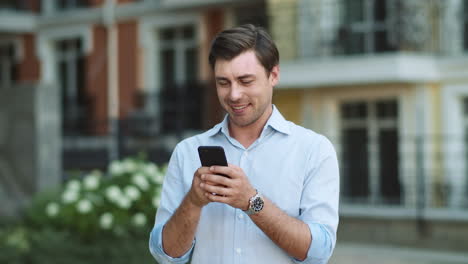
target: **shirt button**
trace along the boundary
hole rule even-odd
[[[237,248],[236,251],[238,254],[241,254],[242,252],[241,248]]]
[[[241,219],[245,218],[244,217],[242,213],[240,213],[239,215],[238,213],[238,218]]]

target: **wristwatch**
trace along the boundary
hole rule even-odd
[[[248,215],[252,215],[258,213],[263,209],[264,205],[264,200],[261,194],[256,190],[256,195],[250,198],[249,202],[249,206],[247,210],[243,211]]]

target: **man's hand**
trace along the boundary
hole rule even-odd
[[[194,176],[192,181],[192,185],[187,195],[187,197],[192,204],[200,208],[211,202],[205,195],[205,190],[200,187],[200,186],[202,182],[201,177],[202,175],[211,173],[209,167],[201,167],[195,171]],[[208,183],[206,184],[210,184],[212,183]]]
[[[242,210],[247,210],[249,205],[249,199],[255,195],[256,191],[252,186],[241,168],[230,163],[229,166],[211,166],[208,171],[203,171],[201,174],[201,181],[200,186],[203,191],[205,198],[212,202],[218,202],[227,204],[235,208],[238,208]],[[225,175],[229,177],[221,176],[220,174]]]

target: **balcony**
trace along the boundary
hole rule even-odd
[[[413,52],[427,54],[443,54],[449,51],[444,39],[448,34],[455,35],[455,31],[458,31],[457,39],[460,43],[458,49],[462,49],[462,44],[463,35],[462,31],[464,16],[459,9],[463,10],[463,4],[457,6],[449,1],[439,0],[418,0],[414,1],[394,0],[360,0],[354,1],[346,0],[342,1],[332,0],[323,1],[311,0],[302,0],[297,13],[298,26],[297,31],[298,50],[297,58],[303,58],[335,56],[343,56],[400,52]]]
[[[282,87],[313,87],[327,85],[356,84],[382,82],[408,82],[435,81],[444,78],[440,64],[447,65],[447,61],[452,59],[459,64],[459,57],[468,58],[468,19],[466,15],[468,11],[468,1],[418,0],[414,1],[394,0],[327,0],[323,1],[313,0],[302,0],[295,6],[284,2],[270,6],[270,12],[272,32],[282,55]]]

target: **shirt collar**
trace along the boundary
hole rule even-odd
[[[264,130],[268,127],[270,127],[279,132],[289,135],[291,132],[290,127],[288,121],[284,118],[274,104],[272,114],[268,120],[264,128]],[[213,136],[219,133],[220,132],[224,133],[226,136],[229,136],[228,124],[229,120],[228,115],[225,115],[225,116],[222,122],[217,124],[213,128],[208,131],[207,132],[208,136]]]
[[[272,114],[266,124],[265,127],[271,127],[275,130],[284,134],[285,134],[289,135],[291,132],[289,123],[282,115],[276,107],[277,106],[273,105],[273,110]]]

